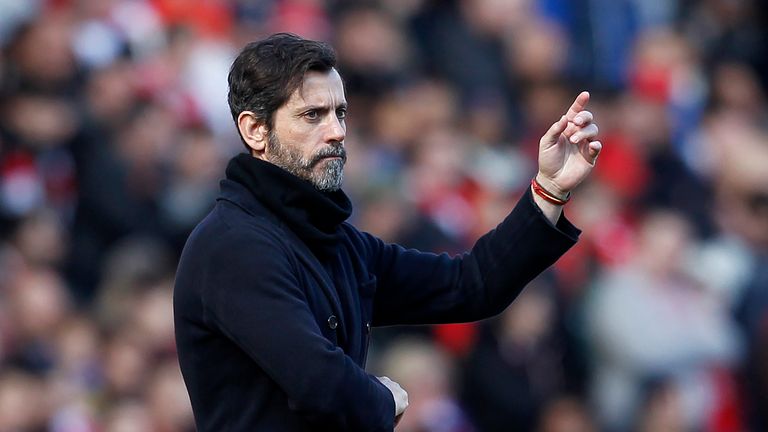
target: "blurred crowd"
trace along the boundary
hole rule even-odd
[[[589,90],[604,146],[597,169],[566,208],[566,216],[584,231],[579,243],[549,271],[533,282],[503,314],[487,322],[415,328],[384,328],[375,330],[368,370],[391,377],[410,393],[410,406],[397,430],[404,432],[608,432],[768,431],[768,10],[757,0],[0,0],[0,432],[185,432],[194,430],[190,407],[174,352],[171,292],[177,259],[188,233],[213,205],[226,161],[242,149],[226,104],[228,67],[241,46],[276,31],[286,31],[331,42],[337,50],[350,104],[344,189],[354,202],[353,224],[384,239],[424,250],[460,253],[505,216],[535,175],[538,138],[581,90]]]

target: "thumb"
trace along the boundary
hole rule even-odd
[[[559,120],[552,125],[542,137],[540,143],[542,149],[548,148],[556,144],[558,141],[560,134],[564,132],[568,123],[565,114]]]

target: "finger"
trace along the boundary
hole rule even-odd
[[[602,149],[602,143],[599,141],[592,141],[585,147],[587,151],[585,157],[590,164],[594,165]]]
[[[584,110],[576,115],[573,121],[574,124],[578,126],[584,126],[590,123],[594,120],[594,116],[590,111]]]
[[[565,131],[562,133],[567,137],[569,137],[579,130],[579,126],[572,122],[568,122],[566,126]]]
[[[568,123],[565,116],[562,116],[558,121],[554,123],[542,137],[541,141],[541,145],[545,148],[551,147],[552,145],[556,144],[559,138],[560,134],[564,132],[566,127]]]
[[[566,116],[569,121],[573,121],[576,115],[580,112],[584,110],[590,99],[590,95],[587,91],[582,91],[576,98],[571,106],[568,110]]]
[[[572,143],[578,143],[584,140],[592,140],[598,135],[599,129],[597,125],[592,123],[579,130],[569,137]]]
[[[584,110],[576,115],[573,121],[568,123],[564,135],[569,138],[575,133],[582,127],[586,126],[594,120],[594,116],[590,111]],[[585,137],[588,139],[590,137]]]

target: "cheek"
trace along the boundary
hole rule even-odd
[[[323,134],[319,127],[307,127],[305,128],[299,127],[291,131],[291,132],[288,138],[294,147],[298,149],[305,157],[310,157],[314,155],[324,147]]]
[[[296,121],[288,125],[282,130],[278,130],[279,137],[284,141],[289,142],[293,145],[304,148],[308,147],[312,147],[312,145],[320,134],[319,128],[315,125],[300,121]]]

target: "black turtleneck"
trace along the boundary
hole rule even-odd
[[[226,178],[246,187],[255,198],[285,223],[314,253],[325,255],[331,254],[341,238],[340,226],[352,213],[352,203],[342,190],[327,192],[318,190],[311,182],[300,178],[273,164],[243,153],[231,159],[226,170]]]

